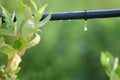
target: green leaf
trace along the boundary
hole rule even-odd
[[[22,0],[18,0],[19,6],[19,8],[16,12],[17,24],[17,28],[19,29],[17,29],[19,33],[21,29],[26,22],[27,20],[28,22],[28,19],[32,17],[32,13],[30,7],[27,6],[23,4]]]
[[[5,69],[5,65],[1,65],[0,67],[0,71],[5,72],[3,70]]]
[[[40,42],[40,37],[36,32],[35,38],[28,43],[26,47],[26,49],[30,48],[36,45]]]
[[[31,10],[29,7],[24,5],[23,7],[23,4],[17,12],[16,11],[17,23],[17,28],[16,26],[17,33],[20,33],[20,36],[25,40],[26,40],[30,37],[32,37],[30,36],[34,33],[32,32],[35,32],[35,27],[36,27],[34,22]],[[16,31],[15,32],[16,34]]]
[[[18,50],[20,51],[21,50],[25,47],[26,43],[26,41],[21,38],[17,39],[19,40],[15,40],[13,47]]]
[[[17,24],[19,28],[20,28],[20,27],[22,24],[22,22],[25,16],[24,15],[25,11],[25,7],[23,6],[21,6],[16,12]]]
[[[12,18],[11,18],[13,22],[15,17],[15,11],[12,15]]]
[[[23,0],[17,0],[19,7],[19,8],[23,6],[24,6]]]
[[[101,55],[101,62],[102,64],[105,68],[106,72],[110,79],[111,80],[120,80],[120,66],[118,66],[119,60],[117,57],[115,58],[108,52],[102,52]]]
[[[113,69],[114,61],[114,57],[108,52],[102,52],[101,55],[101,63],[105,68],[105,69],[109,71]]]
[[[0,28],[0,35],[2,35],[13,36],[14,34],[14,32],[6,29]]]
[[[13,29],[14,25],[13,27],[14,24],[12,20],[11,15],[5,8],[1,6],[2,12],[5,18],[5,22],[7,23],[7,28],[9,29]]]
[[[14,44],[15,38],[14,36],[4,36],[5,40],[5,43],[11,45],[12,46]]]
[[[33,0],[31,0],[31,2],[33,6],[33,8],[36,10],[34,11],[38,11],[38,7],[37,6]]]
[[[115,70],[116,74],[120,77],[120,65],[119,65],[116,70],[116,72]]]
[[[114,60],[113,71],[114,71],[118,68],[119,60],[117,56]]]
[[[44,11],[47,6],[47,4],[43,6],[39,9],[39,10],[34,13],[34,17],[36,21],[37,22],[42,18],[43,14]]]
[[[44,11],[47,6],[47,4],[46,4],[39,9],[39,14],[42,15]]]
[[[0,52],[1,52],[6,55],[7,55],[9,60],[13,57],[16,52],[17,54],[17,51],[11,46],[6,44],[2,44],[1,46],[0,44],[1,48],[0,46]]]
[[[39,28],[43,26],[51,19],[51,15],[48,15],[46,18],[41,21],[37,23],[37,27]]]
[[[5,8],[1,6],[2,12],[5,18],[5,21],[9,23],[10,23],[11,19],[11,15],[10,14]]]
[[[21,31],[21,38],[23,38],[25,40],[29,41],[36,32],[38,31],[35,25],[35,23],[33,19],[32,18],[30,19],[22,26]]]

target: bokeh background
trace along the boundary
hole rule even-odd
[[[100,63],[100,55],[101,51],[107,51],[111,52],[114,56],[120,56],[120,18],[111,18],[107,19],[100,19],[88,20],[88,30],[86,33],[84,30],[84,20],[64,21],[54,21],[48,22],[48,24],[42,28],[41,27],[42,32],[40,33],[41,35],[41,40],[40,44],[33,48],[28,50],[26,54],[27,55],[22,56],[23,60],[21,64],[21,68],[22,68],[18,76],[22,80],[108,80],[108,78],[103,68]],[[34,0],[36,1],[38,6],[41,6],[47,3],[48,5],[46,12],[75,11],[80,11],[85,9],[89,10],[114,9],[119,9],[120,7],[120,0]],[[17,6],[12,4],[14,3],[15,5],[15,0],[7,0],[5,1],[9,1],[9,4],[6,4],[4,0],[0,0],[0,3],[9,8],[10,10],[11,6]],[[5,56],[1,54],[0,55],[0,64],[1,64],[5,62],[4,60]],[[25,3],[30,5],[30,0],[23,0]]]

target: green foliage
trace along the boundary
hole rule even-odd
[[[19,51],[21,51],[24,47],[26,44],[25,40],[21,38],[20,38],[16,40],[15,39],[13,47]]]
[[[43,14],[44,10],[47,6],[47,4],[42,7],[39,9],[38,8],[34,1],[32,0],[31,1],[31,2],[33,6],[33,8],[35,12],[34,13],[36,21],[39,21],[41,18]]]
[[[34,38],[26,45],[26,49],[30,48],[36,45],[40,42],[40,37],[37,33]]]
[[[6,29],[0,28],[0,35],[13,36],[14,34],[14,32]]]
[[[119,60],[118,57],[114,57],[108,52],[102,52],[101,55],[101,63],[104,67],[106,72],[110,79],[111,80],[120,80],[120,65],[117,64],[119,64]]]
[[[29,49],[23,57],[22,56],[23,60],[21,64],[22,68],[19,75],[17,76],[21,78],[21,80],[108,80],[104,71],[101,66],[99,56],[100,52],[104,50],[107,50],[113,53],[119,57],[120,55],[120,33],[119,35],[120,29],[120,22],[119,18],[111,18],[107,19],[102,19],[88,20],[88,31],[84,32],[83,28],[84,26],[84,22],[83,20],[67,21],[61,21],[63,22],[57,21],[53,21],[49,22],[46,26],[42,28],[42,33],[41,35],[42,39],[39,45],[31,49]],[[37,7],[39,7],[43,4],[47,3],[48,5],[47,9],[45,10],[48,12],[53,12],[72,11],[81,11],[85,9],[90,10],[111,9],[119,9],[120,7],[120,0],[90,0],[33,0],[38,3]],[[13,14],[14,10],[18,10],[18,5],[17,0],[0,0],[0,4],[2,4],[7,10]],[[6,56],[0,54],[0,64],[6,63]],[[24,3],[27,4],[31,5],[31,4],[30,0],[24,0]],[[10,42],[7,38],[6,42]]]
[[[1,44],[2,48],[1,46],[0,51],[1,52],[5,54],[8,56],[8,60],[10,60],[15,54],[16,53],[18,52],[10,45],[5,44]]]
[[[9,29],[13,29],[11,28],[14,27],[14,24],[13,22],[14,14],[11,19],[11,14],[3,7],[1,6],[2,11],[3,15],[4,13],[5,19],[4,19],[6,23],[6,27]]]
[[[7,63],[6,67],[1,66],[0,69],[1,73],[0,78],[7,80],[15,80],[17,79],[17,75],[16,75],[20,70],[20,69],[19,65],[22,60],[21,61],[21,56],[25,53],[26,49],[28,49],[36,45],[40,42],[40,35],[37,33],[40,31],[39,27],[43,26],[49,21],[50,17],[50,15],[42,21],[41,22],[39,21],[41,18],[45,8],[46,8],[46,5],[39,9],[37,7],[34,1],[31,1],[34,7],[35,11],[34,18],[32,15],[33,11],[32,13],[31,7],[28,7],[30,6],[24,4],[22,0],[14,0],[16,1],[18,5],[17,6],[17,10],[16,8],[13,12],[9,12],[6,8],[6,6],[3,6],[1,5],[2,12],[5,17],[4,21],[6,22],[4,23],[2,23],[2,19],[0,19],[0,52],[1,52],[6,55],[7,55],[8,59],[8,65]],[[16,16],[17,21],[14,22],[15,14]],[[11,14],[13,14],[12,16],[11,18]],[[12,44],[11,42],[12,40]]]

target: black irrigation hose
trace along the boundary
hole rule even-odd
[[[52,15],[50,20],[52,21],[63,20],[70,20],[83,19],[87,20],[88,19],[103,18],[119,17],[120,17],[120,9],[116,10],[118,9],[114,9],[112,10],[97,10],[87,11],[87,10],[79,12],[78,11],[76,12],[64,12],[50,13],[45,13],[42,18],[41,20],[45,18],[48,14],[51,14]],[[4,17],[1,13],[0,16],[1,18],[5,18]]]
[[[120,10],[103,10],[89,11],[85,11],[87,10],[80,12],[65,12],[51,13],[52,14],[51,21],[62,20],[70,20],[83,19],[88,19],[101,18],[107,18],[116,17],[120,17]],[[44,14],[42,19],[46,17],[46,15],[47,15],[49,14]]]

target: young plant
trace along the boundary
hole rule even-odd
[[[114,57],[108,52],[102,52],[101,55],[101,64],[104,66],[106,73],[108,76],[110,80],[120,80],[120,68],[119,61],[118,57]]]
[[[5,6],[0,5],[1,9],[2,9],[2,13],[4,16],[5,17],[3,21],[5,22],[3,23],[1,18],[0,20],[0,51],[8,57],[8,61],[7,65],[2,65],[0,68],[0,72],[3,74],[0,74],[0,80],[15,80],[17,79],[17,75],[15,75],[19,72],[20,68],[19,65],[22,60],[21,58],[24,54],[26,50],[36,45],[40,42],[40,35],[37,33],[41,31],[40,30],[39,28],[45,25],[49,20],[51,16],[49,15],[44,19],[41,22],[40,20],[47,5],[44,6],[39,9],[38,8],[35,3],[36,2],[32,1],[31,2],[33,6],[34,10],[33,11],[35,12],[32,12],[31,7],[28,7],[30,6],[24,4],[22,0],[16,0],[18,4],[18,9],[11,13],[5,8]],[[32,15],[34,13],[34,18]],[[16,16],[16,20],[15,22],[15,18]]]

